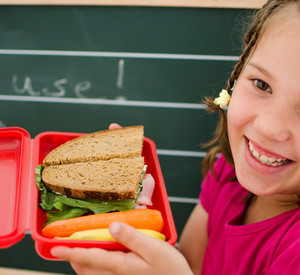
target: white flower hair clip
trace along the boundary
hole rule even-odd
[[[229,104],[231,96],[230,98],[230,96],[228,92],[226,92],[228,91],[224,89],[220,92],[219,97],[218,97],[214,99],[214,104],[219,105],[219,107],[223,109],[225,107]]]

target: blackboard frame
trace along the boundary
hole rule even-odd
[[[267,0],[111,0],[113,1],[105,0],[0,0],[0,5],[98,5],[121,6],[138,6],[175,7],[191,7],[214,8],[229,8],[256,9],[261,7]]]

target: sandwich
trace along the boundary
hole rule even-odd
[[[143,126],[133,126],[110,130],[106,130],[84,135],[69,141],[52,150],[45,158],[43,162],[36,169],[36,182],[40,192],[40,207],[47,212],[47,223],[62,219],[66,219],[93,213],[97,214],[115,211],[121,211],[133,209],[142,190],[142,183],[146,170],[146,166],[142,154],[144,131]]]

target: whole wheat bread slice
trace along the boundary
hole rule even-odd
[[[91,198],[101,200],[114,200],[133,199],[136,195],[144,166],[144,161],[143,157],[137,157],[133,158],[118,158],[107,160],[102,160],[94,162],[91,162],[45,166],[42,175],[42,179],[47,189],[70,197],[82,199]]]
[[[115,158],[123,158],[141,156],[143,144],[144,128],[143,126],[133,126],[129,127],[125,127],[117,129],[106,130],[84,135],[69,141],[61,145],[52,151],[44,158],[44,166],[52,165],[72,163],[105,160]]]
[[[54,192],[71,197],[81,199],[116,200],[133,199],[136,194],[144,165],[144,160],[141,156],[143,145],[143,138],[144,130],[143,126],[134,126],[117,129],[106,130],[84,135],[67,142],[61,145],[49,153],[44,160],[45,167],[42,173],[42,179],[47,189]]]

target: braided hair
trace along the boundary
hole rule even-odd
[[[244,37],[244,49],[228,80],[226,90],[229,92],[233,87],[235,82],[238,78],[254,50],[266,28],[269,24],[272,18],[282,9],[292,4],[296,4],[300,11],[300,0],[268,0],[256,14],[253,21]],[[219,111],[220,117],[213,139],[204,145],[205,148],[213,146],[208,152],[203,162],[202,173],[204,177],[209,170],[214,174],[213,165],[217,154],[222,153],[228,163],[234,166],[234,163],[229,142],[227,128],[227,117],[224,110],[214,103],[214,97],[207,97],[203,100],[206,103],[208,110],[212,112]]]

